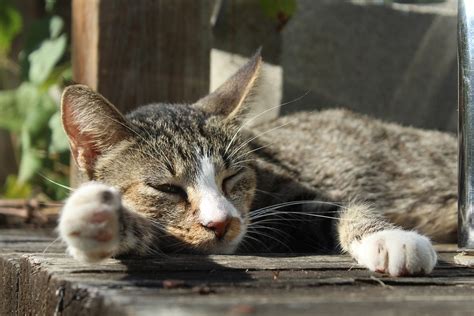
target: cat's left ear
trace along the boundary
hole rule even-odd
[[[259,49],[255,55],[231,77],[213,92],[207,96],[201,99],[192,106],[194,106],[214,115],[222,116],[226,119],[239,119],[242,115],[246,113],[246,102],[254,87],[258,77],[262,62],[261,53],[261,49]]]
[[[99,157],[124,140],[131,137],[130,128],[126,120],[118,110],[105,98],[88,87],[83,85],[72,85],[65,89],[62,96],[61,107],[61,115],[63,126],[68,137],[72,154],[80,170],[86,173],[89,179],[93,179],[96,163]]]

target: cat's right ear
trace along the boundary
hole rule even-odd
[[[98,157],[118,143],[131,136],[125,118],[108,100],[85,85],[73,85],[66,88],[62,94],[61,107],[61,115],[62,123],[68,137],[72,154],[80,170],[84,172],[88,175],[89,179],[93,179],[95,164]]]
[[[246,104],[251,93],[256,84],[261,66],[262,62],[260,48],[255,55],[242,67],[213,92],[207,96],[201,99],[192,106],[194,106],[208,113],[224,117],[227,120],[240,119],[247,111]]]

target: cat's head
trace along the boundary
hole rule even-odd
[[[257,53],[251,60],[214,92],[193,104],[154,104],[142,107],[126,116],[122,115],[114,106],[101,95],[82,85],[69,86],[64,92],[62,99],[62,121],[70,142],[71,151],[78,167],[89,179],[102,182],[120,189],[125,206],[154,222],[156,233],[170,236],[178,242],[177,251],[181,247],[207,253],[229,253],[234,251],[245,234],[248,222],[248,213],[254,196],[256,181],[246,137],[242,135],[241,129],[248,102],[248,98],[259,72],[262,57]],[[161,244],[160,249],[171,245]]]

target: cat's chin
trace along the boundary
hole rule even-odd
[[[238,229],[234,229],[234,232],[228,233],[225,237],[220,239],[211,234],[208,231],[202,230],[199,241],[190,239],[191,240],[184,239],[183,236],[169,235],[167,240],[163,240],[160,244],[162,251],[172,253],[186,253],[210,255],[215,254],[231,254],[235,253],[243,240],[247,230],[247,226],[245,224],[239,223]],[[178,246],[167,247],[167,245],[176,245]],[[194,237],[196,238],[197,233]]]
[[[209,255],[218,254],[232,254],[236,252],[238,248],[243,237],[243,233],[235,238],[229,241],[229,240],[214,241],[205,245],[192,249],[191,252]]]
[[[246,227],[242,226],[241,227],[239,234],[231,240],[229,241],[225,241],[217,242],[215,249],[214,249],[209,253],[212,254],[232,254],[236,252],[246,232]]]
[[[205,241],[196,244],[192,244],[181,241],[177,247],[167,247],[168,242],[161,243],[160,251],[167,253],[184,254],[199,254],[203,255],[224,254],[231,254],[235,253],[238,248],[243,237],[244,236],[238,236],[230,240],[226,239],[221,240],[215,239]],[[176,239],[172,239],[175,241],[172,243],[176,244]]]
[[[240,243],[241,237],[237,241],[236,239],[229,241],[216,241],[195,247],[189,249],[189,252],[208,255],[219,254],[231,254],[235,253]]]

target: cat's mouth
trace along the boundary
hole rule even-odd
[[[235,217],[231,219],[224,235],[219,235],[198,223],[196,223],[187,228],[181,227],[167,227],[167,231],[172,237],[178,241],[176,244],[177,246],[170,250],[173,252],[188,252],[208,254],[229,254],[235,251],[243,237],[246,231],[246,224],[242,222],[240,218]]]

